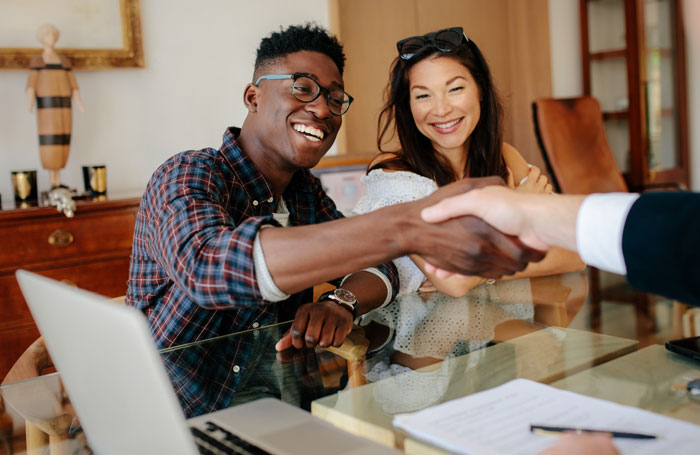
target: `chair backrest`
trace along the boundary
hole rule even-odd
[[[599,102],[591,96],[565,99],[538,99],[532,105],[535,130],[542,153],[555,187],[560,193],[579,194],[614,192],[627,192],[628,188],[618,167],[606,137],[602,113]]]

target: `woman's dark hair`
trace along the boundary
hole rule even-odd
[[[382,169],[407,170],[432,179],[440,186],[445,185],[458,179],[447,158],[436,151],[430,140],[419,131],[412,116],[410,105],[409,80],[409,71],[417,63],[428,58],[451,58],[466,66],[476,82],[481,99],[481,113],[480,118],[471,135],[469,151],[466,158],[464,175],[472,177],[499,176],[505,179],[508,173],[502,154],[503,132],[503,109],[488,66],[481,52],[473,41],[467,40],[450,52],[443,52],[431,46],[426,46],[417,52],[408,61],[397,57],[390,70],[390,80],[386,90],[386,102],[379,115],[377,145],[381,153],[394,153],[395,157],[371,165],[368,172],[374,169]],[[382,144],[389,133],[388,138],[392,137],[394,124],[400,141],[401,150],[389,152],[382,148]]]

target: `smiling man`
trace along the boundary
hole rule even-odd
[[[148,184],[137,216],[126,302],[142,310],[148,318],[157,345],[162,348],[294,318],[292,328],[277,344],[277,349],[340,345],[350,330],[355,317],[392,300],[398,285],[397,272],[389,260],[413,252],[447,269],[493,277],[522,270],[530,260],[541,260],[542,254],[523,246],[518,240],[499,233],[476,218],[455,219],[443,224],[424,223],[419,210],[446,197],[492,181],[465,181],[439,191],[422,201],[389,207],[366,215],[344,219],[308,169],[316,165],[333,143],[352,99],[345,91],[342,75],[345,58],[341,45],[323,29],[308,25],[290,27],[261,40],[253,76],[242,95],[248,114],[241,128],[228,128],[219,149],[208,148],[176,154],[156,170]],[[312,302],[312,285],[331,281],[341,288]]]

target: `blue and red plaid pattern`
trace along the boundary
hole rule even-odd
[[[183,152],[172,157],[157,169],[147,185],[136,220],[126,303],[143,311],[148,318],[157,346],[163,348],[247,329],[256,322],[261,326],[276,320],[291,319],[299,306],[312,300],[312,289],[307,289],[278,304],[264,301],[259,291],[254,269],[253,246],[256,235],[262,225],[279,225],[272,217],[274,207],[271,188],[263,176],[236,143],[239,128],[228,128],[219,151],[211,148]],[[290,213],[289,225],[310,225],[343,217],[323,190],[319,181],[307,170],[298,170],[282,196]],[[398,288],[398,275],[392,263],[377,267],[389,278],[395,293]]]

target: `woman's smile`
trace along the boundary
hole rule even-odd
[[[430,124],[438,133],[443,134],[450,134],[458,129],[464,117],[462,117],[457,119],[445,122],[439,123],[432,123]]]

